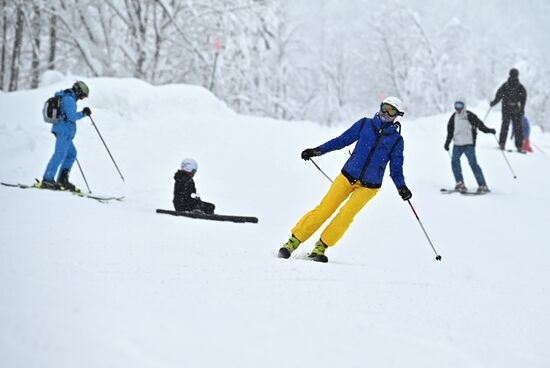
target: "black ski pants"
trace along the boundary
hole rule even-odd
[[[517,149],[521,150],[523,142],[523,132],[521,122],[521,112],[518,110],[502,109],[502,122],[499,141],[500,146],[503,148],[505,147],[510,124],[510,120],[512,120],[513,128],[515,132],[515,144]]]

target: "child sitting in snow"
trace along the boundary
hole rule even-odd
[[[188,158],[182,161],[180,170],[177,171],[174,176],[175,181],[174,188],[174,196],[173,203],[176,211],[195,211],[210,214],[214,213],[215,206],[214,204],[202,201],[196,192],[195,184],[193,179],[198,167],[197,163],[194,159]]]

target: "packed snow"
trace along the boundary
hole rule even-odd
[[[313,247],[317,233],[288,260],[277,259],[276,253],[299,218],[322,198],[330,184],[312,164],[299,159],[301,150],[318,145],[339,134],[361,116],[349,116],[349,123],[329,128],[310,122],[285,121],[238,115],[203,88],[186,85],[152,86],[137,79],[87,78],[91,96],[78,107],[91,106],[93,118],[126,179],[123,183],[88,118],[79,121],[75,142],[80,163],[94,194],[125,196],[125,201],[106,204],[67,193],[0,187],[0,366],[5,367],[544,367],[550,366],[550,286],[550,249],[548,245],[548,210],[550,199],[550,136],[533,127],[531,140],[539,148],[532,154],[505,153],[518,179],[514,179],[492,135],[478,134],[477,157],[492,192],[484,196],[441,195],[440,188],[454,186],[448,155],[443,149],[449,113],[413,120],[404,117],[402,132],[405,139],[405,174],[414,205],[443,262],[438,262],[409,206],[401,200],[389,176],[377,196],[362,210],[338,245],[328,250],[329,264],[321,264],[300,259]],[[54,139],[40,115],[43,102],[57,90],[69,87],[73,79],[64,79],[34,90],[0,94],[0,181],[29,184],[41,176],[53,151]],[[157,208],[171,209],[174,171],[184,157],[196,158],[200,166],[195,181],[202,199],[216,204],[216,213],[258,216],[259,224],[240,224],[199,220],[155,214]],[[334,178],[349,155],[347,149],[317,158],[316,163]],[[500,111],[495,107],[486,120],[488,126],[500,129]],[[477,187],[464,157],[465,184],[472,190]],[[488,110],[487,102],[468,107],[482,119]],[[87,189],[75,164],[70,179],[82,189]]]

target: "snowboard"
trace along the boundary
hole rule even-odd
[[[15,184],[2,182],[0,184],[8,187],[12,187],[24,189],[34,189],[51,191],[58,192],[67,192],[79,197],[88,198],[96,200],[100,202],[104,203],[116,200],[117,201],[123,201],[124,197],[92,195],[93,194],[78,191],[58,190],[54,189],[50,189],[37,187],[33,185],[19,184],[20,183]]]
[[[258,223],[258,218],[254,217],[244,216],[226,215],[214,214],[208,214],[200,212],[188,211],[176,211],[172,210],[156,209],[156,213],[162,214],[166,214],[176,216],[182,216],[190,218],[199,219],[218,221],[226,221],[240,223]]]
[[[488,194],[488,192],[484,192],[480,193],[473,191],[460,192],[460,191],[453,189],[441,188],[440,190],[442,194],[446,194],[459,193],[463,195],[483,195]]]

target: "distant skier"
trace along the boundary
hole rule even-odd
[[[327,248],[336,244],[346,231],[356,215],[377,193],[382,184],[384,174],[388,161],[390,165],[390,174],[399,193],[403,200],[409,200],[413,195],[406,185],[403,172],[403,155],[404,143],[400,131],[400,124],[394,120],[399,116],[403,116],[404,111],[402,103],[397,97],[388,97],[380,104],[380,110],[371,118],[363,118],[355,123],[341,135],[317,147],[304,150],[301,155],[304,160],[343,148],[357,141],[351,157],[347,161],[319,205],[304,215],[291,231],[291,236],[285,244],[280,248],[278,256],[282,258],[289,258],[291,254],[301,243],[306,241],[338,208],[349,196],[349,198],[322,233],[309,257],[316,261],[323,262],[328,262],[325,252]]]
[[[77,157],[77,152],[73,142],[76,132],[76,121],[91,115],[91,109],[85,106],[81,112],[77,112],[77,100],[81,100],[89,96],[89,87],[82,81],[78,81],[73,84],[72,88],[57,92],[54,96],[61,96],[60,107],[60,120],[53,124],[51,131],[56,138],[55,149],[45,171],[42,182],[38,183],[38,187],[49,189],[63,189],[73,191],[79,191],[69,180],[70,171]],[[55,177],[59,170],[56,182]]]
[[[466,109],[465,99],[460,98],[453,104],[456,112],[452,114],[448,122],[447,129],[447,136],[444,147],[447,152],[452,139],[453,147],[451,164],[456,183],[455,190],[462,192],[467,191],[463,178],[460,157],[465,154],[478,184],[477,193],[485,193],[489,192],[482,170],[477,161],[475,149],[477,130],[478,129],[485,133],[496,134],[496,130],[488,127],[472,112]]]
[[[509,121],[512,120],[514,128],[519,134],[515,134],[515,144],[518,151],[523,152],[522,148],[523,142],[523,136],[521,130],[521,117],[524,113],[527,95],[526,90],[519,80],[519,71],[513,67],[509,72],[509,79],[498,89],[494,100],[490,102],[490,106],[492,107],[502,100],[502,122],[499,140],[500,149],[504,150],[509,127]]]
[[[521,119],[521,125],[523,138],[522,149],[523,152],[533,152],[533,150],[530,144],[530,124],[528,119],[524,114]],[[515,139],[516,129],[513,128],[511,134],[511,139]]]
[[[188,158],[182,161],[180,169],[175,173],[174,177],[175,181],[174,186],[174,194],[173,203],[176,211],[196,211],[210,214],[214,213],[215,206],[214,204],[202,201],[197,194],[195,183],[193,179],[198,167],[197,163],[194,159]]]

